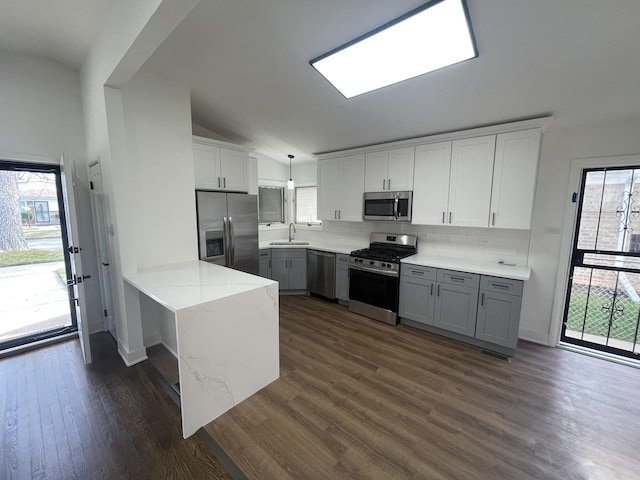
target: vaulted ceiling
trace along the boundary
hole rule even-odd
[[[637,0],[539,0],[533,1],[467,0],[479,51],[476,59],[347,100],[310,67],[308,61],[426,2],[413,0],[315,0],[244,0],[240,1],[202,0],[148,61],[147,66],[191,90],[193,121],[236,142],[247,144],[276,159],[286,160],[288,152],[305,159],[316,153],[550,114],[556,117],[552,129],[640,116],[640,30],[637,26],[640,4]],[[57,31],[42,32],[46,26],[42,19],[25,19],[44,55],[76,67],[82,55],[74,50],[75,40],[60,42],[56,48],[46,48]],[[6,3],[0,9],[0,48],[20,49],[20,29],[5,17]],[[8,7],[43,5],[54,4],[43,0],[10,0]],[[94,32],[86,24],[75,35],[88,40]],[[57,0],[61,10],[69,3],[85,5],[92,2]],[[83,13],[75,10],[64,17],[68,26],[71,18]],[[108,2],[94,2],[98,14]],[[29,35],[22,34],[22,41],[29,44]]]

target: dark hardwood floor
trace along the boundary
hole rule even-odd
[[[77,339],[68,341],[0,360],[0,410],[4,415],[4,427],[2,431],[2,467],[0,479],[161,479],[232,479],[197,435],[183,441],[179,409],[155,380],[155,372],[147,361],[127,369],[118,355],[115,343],[108,333],[92,335],[93,364],[85,368]]]
[[[346,308],[310,297],[281,297],[281,378],[204,428],[250,479],[262,480],[311,479],[487,479],[532,480],[548,479],[637,480],[640,476],[640,370],[562,350],[520,342],[515,360],[507,362],[480,354],[477,348],[404,326],[391,327],[348,312]]]

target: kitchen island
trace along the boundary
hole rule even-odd
[[[144,323],[146,297],[173,314],[178,363],[183,435],[186,438],[208,423],[279,377],[279,347],[278,286],[277,282],[202,261],[194,261],[140,270],[136,273],[124,275],[127,322],[139,322],[141,330]]]

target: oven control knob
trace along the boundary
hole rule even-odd
[[[375,262],[374,261],[370,261],[370,265],[374,265]]]
[[[386,267],[389,266],[385,263],[382,263],[381,265],[382,267]]]

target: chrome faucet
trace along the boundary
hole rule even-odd
[[[294,224],[292,221],[289,226],[289,242],[291,242],[294,240],[294,236],[296,232],[296,229]],[[293,226],[293,234],[291,233],[291,229]]]

